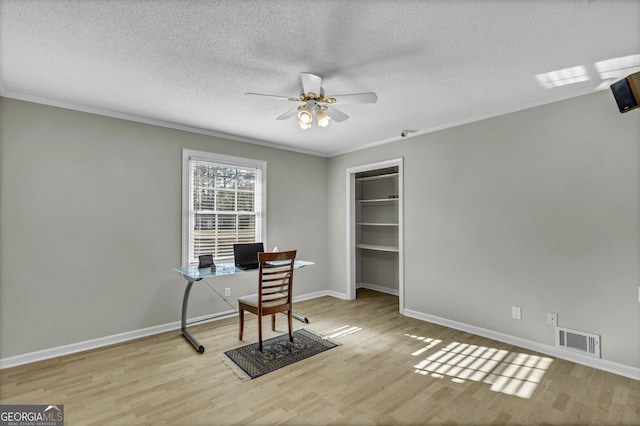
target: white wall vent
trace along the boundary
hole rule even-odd
[[[578,331],[560,327],[556,327],[555,339],[557,347],[561,347],[572,351],[577,352],[597,358],[600,358],[600,336],[595,334]]]

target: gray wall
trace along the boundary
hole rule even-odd
[[[546,324],[547,311],[558,312],[561,326],[602,335],[602,358],[633,367],[640,368],[640,304],[638,300],[640,249],[640,213],[640,110],[620,115],[610,92],[606,91],[331,158],[329,162],[329,288],[346,294],[345,191],[345,168],[404,156],[405,186],[405,308],[553,346],[553,328]],[[510,319],[513,305],[522,307],[522,321]]]
[[[299,271],[296,276],[296,296],[326,290],[327,223],[326,210],[326,159],[302,154],[8,99],[0,98],[0,359],[178,321],[185,282],[172,268],[181,264],[181,164],[183,147],[267,161],[268,192],[267,247],[298,248],[299,257],[315,261],[316,265]],[[229,310],[205,285],[196,285],[191,295],[190,317]],[[255,288],[255,277],[248,275],[239,279],[222,279],[215,285],[219,288],[232,287],[232,297]]]
[[[640,111],[620,115],[609,92],[602,92],[327,159],[7,99],[0,99],[0,358],[178,321],[184,282],[170,267],[180,264],[181,148],[191,148],[268,161],[268,246],[299,249],[301,257],[316,261],[316,266],[301,270],[296,277],[297,295],[328,289],[346,294],[345,170],[349,167],[400,157],[405,158],[405,301],[408,309],[551,345],[554,330],[546,324],[546,311],[558,312],[560,325],[602,335],[602,358],[640,369],[640,304],[638,300],[640,249]],[[194,289],[191,317],[228,309],[203,285]],[[255,286],[251,279],[221,281],[217,285],[242,292]],[[521,322],[509,318],[512,305],[523,307]],[[284,191],[270,190],[283,185]]]

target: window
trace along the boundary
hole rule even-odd
[[[262,225],[267,222],[265,217],[266,187],[266,162],[242,158],[188,150],[183,150],[183,234],[182,261],[184,266],[198,264],[198,257],[203,254],[212,254],[215,261],[230,261],[233,257],[233,244],[264,241],[265,235]]]

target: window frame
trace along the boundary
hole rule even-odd
[[[191,262],[189,258],[190,230],[190,212],[191,208],[190,203],[190,160],[196,160],[213,163],[220,166],[235,168],[252,168],[259,169],[261,173],[260,184],[260,188],[256,188],[256,194],[259,194],[259,202],[255,204],[256,230],[256,242],[264,242],[266,247],[267,179],[267,165],[266,161],[220,154],[210,152],[187,149],[182,149],[182,156],[182,266],[190,266],[196,264]],[[228,262],[233,260],[233,257],[220,258],[215,260],[221,262]]]

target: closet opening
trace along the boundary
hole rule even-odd
[[[403,278],[404,263],[403,248],[403,191],[402,158],[349,168],[347,172],[347,204],[348,208],[347,235],[348,259],[347,263],[348,279],[347,298],[351,300],[356,298],[356,291],[359,287],[399,296],[399,313],[403,313],[404,301],[403,289],[404,285]]]

